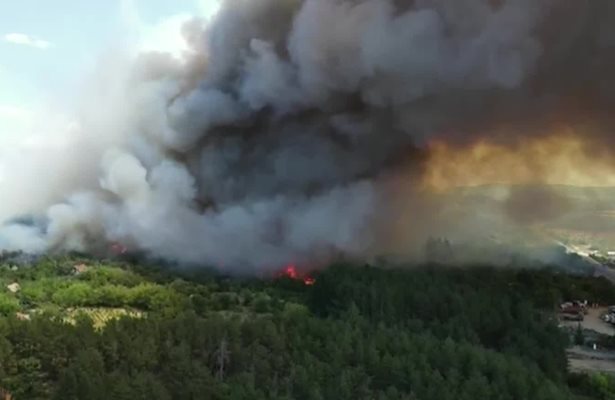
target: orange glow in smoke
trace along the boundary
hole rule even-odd
[[[520,184],[539,184],[585,186],[615,186],[615,166],[610,149],[600,148],[592,145],[570,129],[564,129],[556,134],[535,137],[504,144],[484,139],[467,146],[455,147],[443,141],[431,143],[428,159],[423,180],[423,188],[438,192],[445,191],[455,187],[497,184],[513,185]]]

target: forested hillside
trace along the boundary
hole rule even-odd
[[[552,310],[562,298],[578,297],[603,302],[615,302],[615,289],[605,280],[573,277],[550,271],[498,270],[487,268],[453,269],[444,268],[394,269],[343,265],[333,266],[317,274],[313,285],[287,277],[270,280],[227,278],[201,271],[182,271],[70,258],[42,259],[32,266],[4,264],[0,273],[2,285],[0,331],[0,386],[17,400],[58,399],[68,400],[139,399],[415,399],[419,400],[536,399],[615,399],[615,380],[606,376],[569,375],[565,353],[569,337],[559,330]]]

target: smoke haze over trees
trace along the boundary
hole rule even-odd
[[[479,216],[448,220],[451,200],[436,193],[456,185],[479,183],[532,183],[582,183],[590,175],[598,185],[611,184],[610,149],[613,121],[609,114],[615,101],[615,6],[608,0],[570,2],[522,0],[509,1],[367,0],[227,0],[212,20],[189,19],[182,30],[189,49],[179,56],[161,53],[110,56],[87,85],[76,125],[61,135],[50,132],[44,143],[20,145],[0,157],[2,204],[0,208],[0,249],[38,252],[61,250],[96,251],[116,242],[157,257],[188,263],[208,264],[235,271],[273,270],[289,263],[320,265],[340,254],[360,259],[385,253],[401,253],[415,259],[431,231],[448,236],[482,231],[486,226],[499,229],[555,217],[551,208],[530,217],[513,208],[524,201],[516,196],[488,221]],[[489,165],[492,176],[473,172],[485,160],[508,160],[502,169]],[[24,215],[37,217],[31,225],[11,221]],[[525,165],[531,160],[529,171],[512,172],[510,166]],[[487,157],[474,157],[477,142]],[[555,198],[537,191],[531,199]],[[451,170],[451,154],[462,154]]]

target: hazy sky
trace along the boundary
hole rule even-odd
[[[177,46],[179,25],[188,15],[206,15],[217,7],[218,0],[34,0],[5,1],[0,16],[0,139],[9,135],[18,135],[31,128],[35,113],[61,111],[70,100],[71,93],[75,93],[82,78],[104,59],[102,55],[106,50],[120,46],[169,49]]]

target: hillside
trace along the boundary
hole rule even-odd
[[[460,210],[472,216],[487,226],[492,225],[493,229],[486,229],[483,233],[490,240],[505,242],[509,246],[513,244],[526,250],[538,246],[550,246],[555,241],[561,241],[568,244],[592,247],[605,253],[615,247],[615,214],[612,201],[615,191],[614,187],[586,187],[563,185],[483,185],[472,187],[460,187],[447,194],[446,200],[455,205],[453,209]],[[510,221],[517,223],[516,229],[511,228]],[[507,219],[505,224],[500,220],[504,214]]]
[[[160,268],[71,258],[40,259],[35,265],[2,265],[0,276],[4,290],[1,298],[0,385],[17,399],[332,399],[607,399],[615,393],[615,379],[602,375],[589,376],[568,374],[565,350],[570,339],[558,329],[551,311],[560,298],[586,298],[602,302],[615,302],[615,292],[609,282],[542,271],[431,268],[386,270],[372,267],[334,266],[316,275],[313,286],[287,276],[271,281],[227,278],[201,271],[166,271]],[[6,285],[19,284],[14,294]]]

